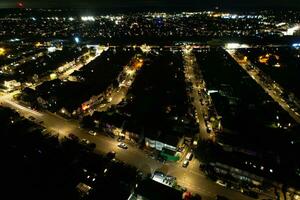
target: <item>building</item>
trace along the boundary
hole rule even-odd
[[[80,182],[76,187],[76,188],[79,193],[81,197],[85,197],[89,195],[90,191],[92,188],[84,183]]]
[[[174,188],[167,186],[155,181],[150,179],[145,179],[147,180],[144,180],[138,184],[137,185],[133,192],[128,199],[129,200],[181,200],[183,195],[182,192]]]

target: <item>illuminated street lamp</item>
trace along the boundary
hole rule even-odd
[[[4,48],[0,48],[0,56],[5,55],[6,51]]]

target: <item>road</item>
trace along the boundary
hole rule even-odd
[[[183,56],[184,64],[185,72],[184,70],[186,81],[192,83],[192,91],[189,92],[189,96],[193,98],[193,99],[192,103],[196,111],[197,123],[198,121],[200,133],[199,134],[199,138],[206,140],[209,139],[213,139],[214,135],[213,130],[210,134],[207,132],[207,128],[204,117],[208,112],[208,104],[209,100],[204,100],[205,104],[201,105],[201,99],[203,99],[202,95],[201,94],[205,88],[205,83],[203,79],[201,81],[196,79],[195,70],[199,71],[199,69],[197,63],[196,58],[192,51],[194,49],[191,47],[187,47],[183,48]]]
[[[281,106],[284,110],[288,112],[291,117],[298,123],[300,123],[300,114],[292,109],[292,105],[280,96],[280,94],[282,94],[284,89],[272,80],[268,81],[270,84],[270,82],[274,83],[271,85],[264,81],[263,81],[262,77],[266,77],[262,71],[257,67],[251,64],[249,60],[240,60],[235,53],[235,50],[225,49],[232,58],[249,74],[252,79],[256,81],[256,83],[260,85],[271,98]]]
[[[199,164],[195,159],[187,168],[183,168],[180,163],[168,163],[163,164],[158,161],[151,158],[142,150],[138,149],[135,145],[129,144],[129,148],[126,150],[117,147],[118,142],[114,139],[103,134],[99,134],[96,136],[88,135],[88,130],[80,129],[78,121],[64,119],[64,118],[49,112],[36,111],[21,105],[13,100],[12,99],[13,94],[11,94],[0,97],[0,103],[15,110],[27,119],[31,116],[35,118],[34,122],[41,125],[50,131],[59,134],[60,137],[66,136],[72,133],[80,138],[84,138],[96,144],[97,146],[95,151],[99,153],[104,154],[112,150],[116,151],[117,155],[116,157],[124,162],[134,166],[146,173],[153,173],[156,169],[164,172],[168,175],[175,176],[179,185],[186,187],[190,191],[200,194],[204,200],[213,200],[216,194],[221,194],[236,200],[249,200],[253,198],[245,196],[239,192],[225,188],[214,183],[215,182],[207,178],[199,169]]]

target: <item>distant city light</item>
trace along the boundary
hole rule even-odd
[[[35,47],[39,47],[42,46],[42,43],[38,42],[35,44]]]
[[[294,27],[287,29],[287,31],[282,32],[283,34],[287,36],[291,36],[294,35],[295,32],[299,30],[300,30],[300,25],[296,24],[298,25],[295,25]]]
[[[300,43],[296,43],[292,44],[293,47],[296,48],[300,48]]]
[[[47,49],[49,53],[54,52],[56,51],[56,47],[48,47],[48,49]]]
[[[24,3],[22,2],[18,2],[17,5],[18,8],[23,8],[24,7]]]
[[[79,37],[75,37],[74,39],[77,44],[81,41],[80,40]]]
[[[20,39],[16,38],[12,39],[10,39],[10,42],[20,41]]]
[[[208,90],[208,95],[212,94],[213,93],[218,93],[220,91],[216,90]]]
[[[3,55],[5,55],[6,51],[4,48],[0,48],[0,56]]]
[[[228,49],[232,49],[245,48],[249,48],[249,45],[245,44],[235,43],[228,43],[224,46]]]
[[[72,17],[67,18],[70,20],[68,21],[73,21],[75,19]]]
[[[95,21],[95,18],[92,16],[82,16],[81,19],[83,21]]]
[[[286,23],[284,22],[282,22],[277,24],[276,23],[276,27],[278,27],[286,25]]]

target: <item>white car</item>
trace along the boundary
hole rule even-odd
[[[186,159],[186,161],[185,159],[182,165],[182,166],[186,168],[188,166],[189,162],[190,161]]]
[[[80,140],[82,141],[80,142],[82,142],[86,144],[90,144],[90,141],[84,138]]]
[[[129,147],[124,143],[122,142],[118,144],[119,149],[120,148],[127,149]]]
[[[90,130],[88,133],[91,135],[96,136],[98,134],[94,131]]]
[[[220,185],[224,187],[227,187],[227,183],[221,180],[217,180],[216,182],[219,186]]]

